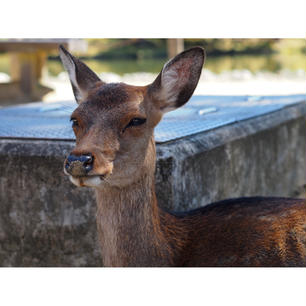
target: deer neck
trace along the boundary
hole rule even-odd
[[[165,234],[164,217],[165,212],[161,211],[158,207],[156,199],[154,175],[155,163],[154,167],[150,167],[151,170],[145,170],[140,179],[136,182],[123,188],[113,187],[106,187],[102,189],[96,190],[97,206],[97,221],[99,237],[101,245],[103,262],[105,266],[168,266],[173,264],[173,251],[171,247],[171,243]]]

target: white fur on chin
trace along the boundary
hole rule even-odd
[[[69,174],[69,178],[71,182],[75,185],[79,187],[97,187],[101,185],[103,181],[101,180],[99,176],[92,176],[77,178],[70,175]]]

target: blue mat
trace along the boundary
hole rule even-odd
[[[156,142],[162,143],[191,135],[243,120],[269,113],[306,100],[306,95],[291,95],[289,96],[193,96],[189,102],[183,107],[175,111],[167,113],[155,130],[155,136]],[[71,113],[77,106],[75,102],[68,101],[49,104],[43,103],[34,103],[0,109],[0,138],[20,138],[43,139],[72,140],[74,137],[69,119]]]

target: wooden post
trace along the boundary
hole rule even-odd
[[[168,57],[171,58],[175,56],[179,53],[183,51],[184,49],[184,39],[167,39],[167,45],[168,53]]]
[[[20,64],[19,57],[17,52],[12,52],[10,55],[10,73],[11,81],[13,82],[20,81]]]
[[[70,49],[72,48],[78,51],[86,52],[87,46],[86,41],[82,40],[52,39],[10,39],[6,40],[0,39],[0,52],[10,52],[10,70],[11,82],[7,83],[1,83],[0,99],[0,103],[22,103],[32,101],[40,101],[48,92],[52,91],[52,89],[40,83],[40,82],[46,69],[45,61],[46,62],[48,52],[52,50],[57,50],[59,44],[63,44],[66,48]]]
[[[40,80],[42,76],[44,65],[46,61],[47,53],[42,50],[38,50],[33,52],[13,52],[11,55],[11,69],[10,74],[13,82],[18,82],[20,86],[21,91],[29,98],[35,100],[38,93],[38,85]]]

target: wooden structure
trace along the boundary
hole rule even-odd
[[[56,51],[60,43],[70,50],[85,52],[87,49],[87,44],[84,40],[74,39],[10,39],[8,40],[0,40],[0,52],[8,52],[10,55],[10,71],[11,83],[0,83],[0,105],[7,105],[15,103],[22,103],[32,101],[40,101],[44,95],[51,91],[51,88],[44,86],[40,83],[48,54],[52,51]]]
[[[167,39],[168,59],[169,58],[171,58],[175,56],[179,53],[183,51],[184,51],[184,39]]]

